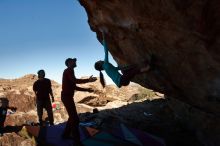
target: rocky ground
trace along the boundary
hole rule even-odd
[[[132,84],[126,87],[123,87],[119,89],[114,85],[110,85],[103,89],[98,81],[96,82],[82,85],[82,87],[90,87],[94,89],[94,93],[80,92],[76,92],[75,97],[75,101],[77,106],[77,110],[81,121],[93,121],[97,123],[97,128],[101,129],[110,128],[119,122],[122,122],[131,127],[143,130],[160,137],[164,139],[167,145],[178,145],[182,146],[189,145],[200,145],[192,132],[191,132],[185,128],[179,119],[174,113],[169,106],[169,99],[163,97],[163,95],[144,88],[136,84]],[[14,146],[19,145],[29,146],[36,145],[34,139],[22,134],[22,125],[31,123],[32,122],[37,123],[37,117],[35,103],[35,98],[32,89],[33,82],[37,79],[35,75],[27,75],[21,78],[13,80],[0,80],[0,96],[9,98],[10,106],[16,106],[18,109],[16,113],[8,115],[5,124],[7,133],[2,137],[0,139],[0,146]],[[56,102],[61,107],[58,109],[54,109],[55,124],[65,122],[68,118],[65,110],[60,100],[60,95],[61,85],[55,82],[52,82]],[[98,113],[93,113],[94,108],[98,110]],[[44,115],[46,119],[46,112]]]

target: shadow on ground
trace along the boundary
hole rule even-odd
[[[82,122],[95,122],[96,124],[95,128],[102,129],[111,129],[120,123],[124,123],[126,126],[144,131],[159,137],[163,139],[167,146],[184,146],[189,145],[198,146],[202,145],[198,141],[196,137],[194,132],[187,129],[185,125],[179,120],[178,115],[174,115],[174,112],[169,108],[168,104],[169,100],[167,99],[156,99],[151,101],[147,100],[140,102],[134,102],[130,104],[120,107],[121,108],[108,109],[100,111],[96,111],[96,109],[94,113],[83,113],[79,114],[80,120]],[[5,133],[11,133],[13,132],[18,133],[22,130],[22,126],[6,126],[4,129]],[[46,145],[48,144],[42,143],[38,143],[38,145]]]
[[[168,104],[169,100],[167,99],[156,99],[151,101],[147,100],[140,102],[134,102],[125,106],[118,108],[99,111],[98,113],[83,113],[79,115],[81,121],[86,122],[97,122],[97,128],[102,129],[110,129],[119,123],[123,123],[128,126],[134,128],[144,131],[164,139],[167,146],[182,146],[191,145],[198,146],[202,145],[198,141],[194,132],[189,130],[178,118],[178,115],[174,115],[174,112],[169,108]]]

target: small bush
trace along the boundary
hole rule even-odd
[[[139,97],[137,98],[142,99],[152,99],[150,98],[155,97],[156,93],[155,95],[155,92],[149,89],[145,88],[139,88],[139,96],[138,94]]]

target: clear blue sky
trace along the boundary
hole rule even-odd
[[[93,75],[97,77],[99,73],[93,67],[95,61],[100,60],[104,58],[104,52],[102,46],[98,41],[95,33],[90,30],[87,20],[88,19],[84,8],[79,4],[78,0],[0,0],[0,74],[0,78],[12,79],[20,77],[27,74],[35,74],[40,69],[44,69],[46,72],[46,77],[52,79],[61,83],[62,73],[65,68],[64,62],[67,57],[75,57],[78,59],[77,64],[78,65],[75,71],[77,77]],[[108,83],[111,79],[107,79]],[[113,61],[111,57],[111,62]]]

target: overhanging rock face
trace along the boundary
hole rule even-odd
[[[107,31],[106,40],[111,53],[119,64],[130,64],[137,63],[155,55],[155,63],[154,70],[144,75],[140,75],[135,81],[145,86],[178,98],[185,97],[182,100],[197,107],[216,114],[220,114],[220,52],[220,1],[216,0],[209,1],[207,0],[156,0],[125,0],[121,1],[117,0],[81,0],[81,4],[85,7],[88,14],[89,22],[92,30],[96,32],[99,38],[101,38],[100,29],[104,27]]]
[[[218,122],[220,115],[220,0],[80,0],[81,5],[84,7],[88,15],[88,21],[92,30],[97,33],[97,37],[101,42],[101,30],[106,30],[106,40],[111,54],[119,65],[138,63],[142,61],[153,57],[154,68],[147,73],[136,76],[133,81],[138,83],[144,86],[166,94],[167,96],[182,102],[197,110],[204,112],[216,118]]]

